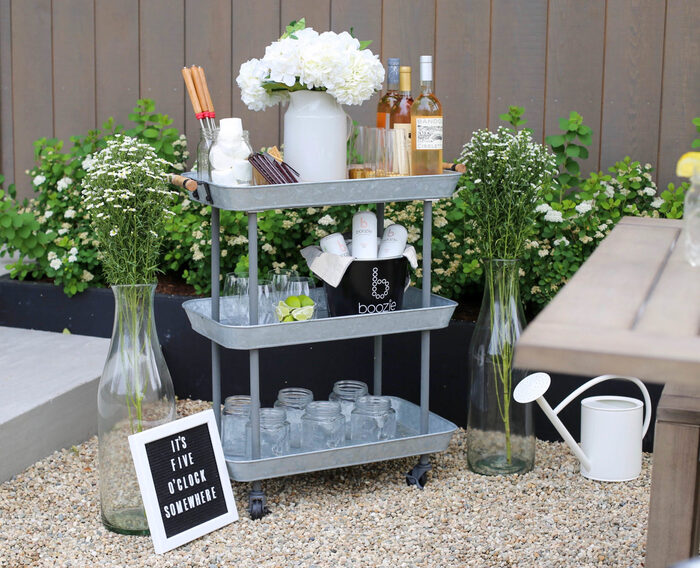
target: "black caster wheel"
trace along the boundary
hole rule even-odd
[[[262,518],[270,512],[264,505],[263,500],[255,500],[251,501],[249,510],[251,518],[254,520],[258,520]]]
[[[423,489],[427,483],[427,472],[431,469],[431,465],[428,463],[418,463],[410,472],[406,473],[406,482],[408,486],[416,485],[419,489]]]

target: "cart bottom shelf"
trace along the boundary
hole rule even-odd
[[[236,481],[245,482],[317,471],[445,451],[457,426],[449,421],[433,413],[429,413],[428,433],[420,435],[420,406],[396,397],[391,397],[392,405],[397,414],[397,437],[385,441],[365,443],[354,443],[347,441],[345,445],[331,449],[311,451],[294,450],[290,453],[282,456],[252,460],[226,460],[230,478]]]

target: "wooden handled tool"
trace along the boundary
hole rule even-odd
[[[196,115],[201,113],[202,109],[198,98],[190,69],[184,66],[182,70],[182,75],[185,82],[189,97],[194,111]]]
[[[187,178],[183,176],[175,174],[171,174],[167,180],[172,184],[185,189],[192,192],[197,189],[197,182],[193,179]]]
[[[449,170],[456,171],[461,173],[465,173],[467,167],[463,164],[452,164],[447,162],[443,162],[442,165],[442,169],[445,170]]]
[[[206,101],[207,109],[210,114],[210,118],[215,118],[215,112],[213,103],[208,86],[203,68],[200,66],[197,67],[199,73]]]

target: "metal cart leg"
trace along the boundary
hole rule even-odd
[[[382,360],[383,340],[382,336],[374,336],[374,377],[373,394],[376,396],[381,396],[382,392]],[[380,238],[383,236],[384,224],[384,203],[376,203],[377,229],[377,233]]]
[[[220,210],[212,206],[211,223],[211,254],[212,258],[211,269],[212,320],[219,321],[220,315],[219,292],[220,256],[220,233],[219,229],[220,221]],[[220,358],[219,345],[213,341],[211,343],[212,367],[212,405],[214,412],[217,426],[221,432],[221,407]]]
[[[260,448],[260,415],[259,351],[254,349],[249,352],[251,411],[250,417],[251,431],[252,459],[259,459],[261,455]],[[257,235],[257,212],[250,212],[248,216],[249,264],[249,307],[250,325],[256,325],[258,321],[258,258]],[[249,494],[249,512],[252,519],[259,519],[269,512],[266,506],[266,499],[262,487],[261,481],[254,481]]]
[[[423,212],[422,287],[422,307],[430,307],[431,279],[431,256],[432,226],[432,201],[424,201]],[[421,331],[421,372],[420,395],[420,410],[421,434],[427,434],[429,430],[429,391],[430,369],[430,331]],[[431,469],[429,455],[422,455],[418,463],[411,471],[406,474],[406,481],[408,485],[415,485],[422,489],[427,481],[427,472]]]

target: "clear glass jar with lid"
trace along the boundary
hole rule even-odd
[[[298,449],[301,445],[301,420],[306,408],[307,404],[313,400],[313,394],[311,390],[299,387],[290,387],[279,390],[278,397],[274,404],[274,408],[283,408],[286,412],[287,420],[290,425],[290,447]]]
[[[224,407],[221,418],[221,435],[224,454],[227,458],[243,460],[250,459],[251,455],[250,418],[251,397],[247,395],[234,395],[226,398],[224,402]]]
[[[358,399],[351,414],[351,441],[356,442],[373,442],[387,440],[396,436],[396,413],[391,405],[391,401],[388,397],[380,396],[363,396]]]
[[[350,425],[351,413],[355,405],[357,399],[368,394],[368,388],[367,384],[361,381],[353,380],[339,380],[333,385],[333,390],[329,396],[329,400],[340,403],[341,410],[346,422],[346,439],[350,440]]]
[[[290,453],[290,425],[286,418],[286,411],[282,408],[260,408],[260,438],[261,458],[266,458],[280,456]]]
[[[302,430],[301,445],[304,450],[319,450],[339,447],[345,441],[345,419],[341,412],[340,403],[331,401],[314,401],[307,404],[305,413],[302,418]]]

